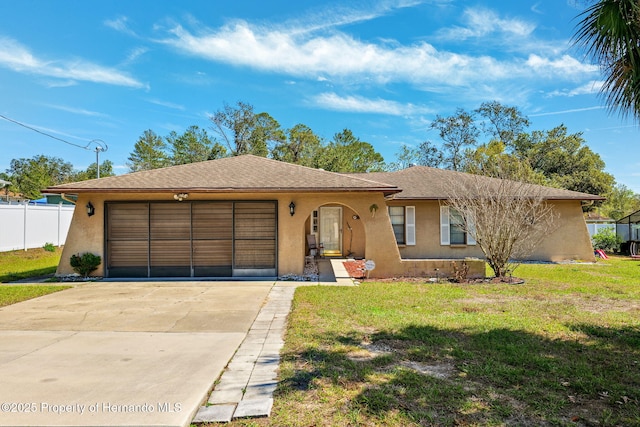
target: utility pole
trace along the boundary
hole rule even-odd
[[[96,167],[97,179],[101,178],[100,177],[100,172],[99,153],[102,152],[106,152],[108,149],[108,147],[104,141],[98,139],[94,139],[89,143],[95,143],[96,145],[95,149],[96,155]]]

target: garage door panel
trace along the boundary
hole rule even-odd
[[[124,204],[108,204],[108,235],[111,240],[147,240],[149,233],[149,221],[148,204],[144,203],[128,203]]]
[[[236,203],[234,220],[235,222],[234,227],[235,239],[275,239],[276,235],[276,204],[271,202],[253,203],[243,203]]]
[[[260,269],[269,268],[275,268],[275,241],[261,240],[244,240],[235,242],[235,262],[234,267],[239,269],[256,268]]]
[[[193,242],[193,261],[195,266],[215,266],[232,265],[232,240],[207,240],[201,241],[197,240]]]
[[[150,215],[150,231],[152,240],[181,239],[191,239],[190,203],[178,203],[176,204],[151,204]]]
[[[115,265],[123,267],[127,267],[146,266],[148,263],[148,241],[112,241],[110,245],[108,253],[109,259],[109,265]]]
[[[150,246],[150,275],[153,277],[191,277],[191,244],[190,240],[152,240]]]
[[[277,206],[275,202],[191,202],[173,203],[152,202],[148,203],[108,203],[107,238],[108,275],[114,277],[161,277],[220,276],[225,277],[267,275],[272,276],[276,274],[277,230]]]
[[[190,266],[191,262],[191,242],[188,240],[152,240],[150,246],[150,259],[152,267],[157,266],[178,265]]]
[[[192,209],[193,239],[231,240],[233,236],[233,203],[194,203]]]

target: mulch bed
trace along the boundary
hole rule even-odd
[[[359,280],[364,280],[366,277],[366,271],[364,267],[365,261],[363,260],[354,260],[352,261],[347,261],[343,263],[350,277]],[[494,284],[520,284],[524,283],[524,280],[520,278],[514,277],[498,278],[494,277],[493,278],[477,279],[470,279],[463,283],[474,284],[485,284],[489,283]],[[375,282],[399,282],[422,283],[432,283],[431,278],[423,277],[396,277],[392,278],[376,278]]]
[[[364,268],[365,260],[355,260],[353,261],[347,261],[343,263],[350,277],[360,280],[366,278],[366,272]]]

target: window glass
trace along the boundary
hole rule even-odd
[[[405,244],[405,211],[403,206],[389,206],[389,213],[395,237],[398,244]]]
[[[460,213],[451,207],[450,212],[450,244],[466,244],[466,233],[464,232],[463,225],[464,224],[463,219]]]

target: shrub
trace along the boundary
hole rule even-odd
[[[90,273],[97,269],[101,262],[101,257],[97,255],[88,252],[81,255],[80,254],[72,255],[70,260],[70,264],[74,271],[83,276],[83,277],[87,277]]]
[[[46,251],[51,252],[55,252],[56,249],[53,243],[48,242],[44,244],[43,249]]]
[[[613,252],[619,250],[621,239],[617,235],[614,229],[610,228],[603,228],[596,233],[592,237],[592,241],[594,249],[600,249],[606,252]]]

